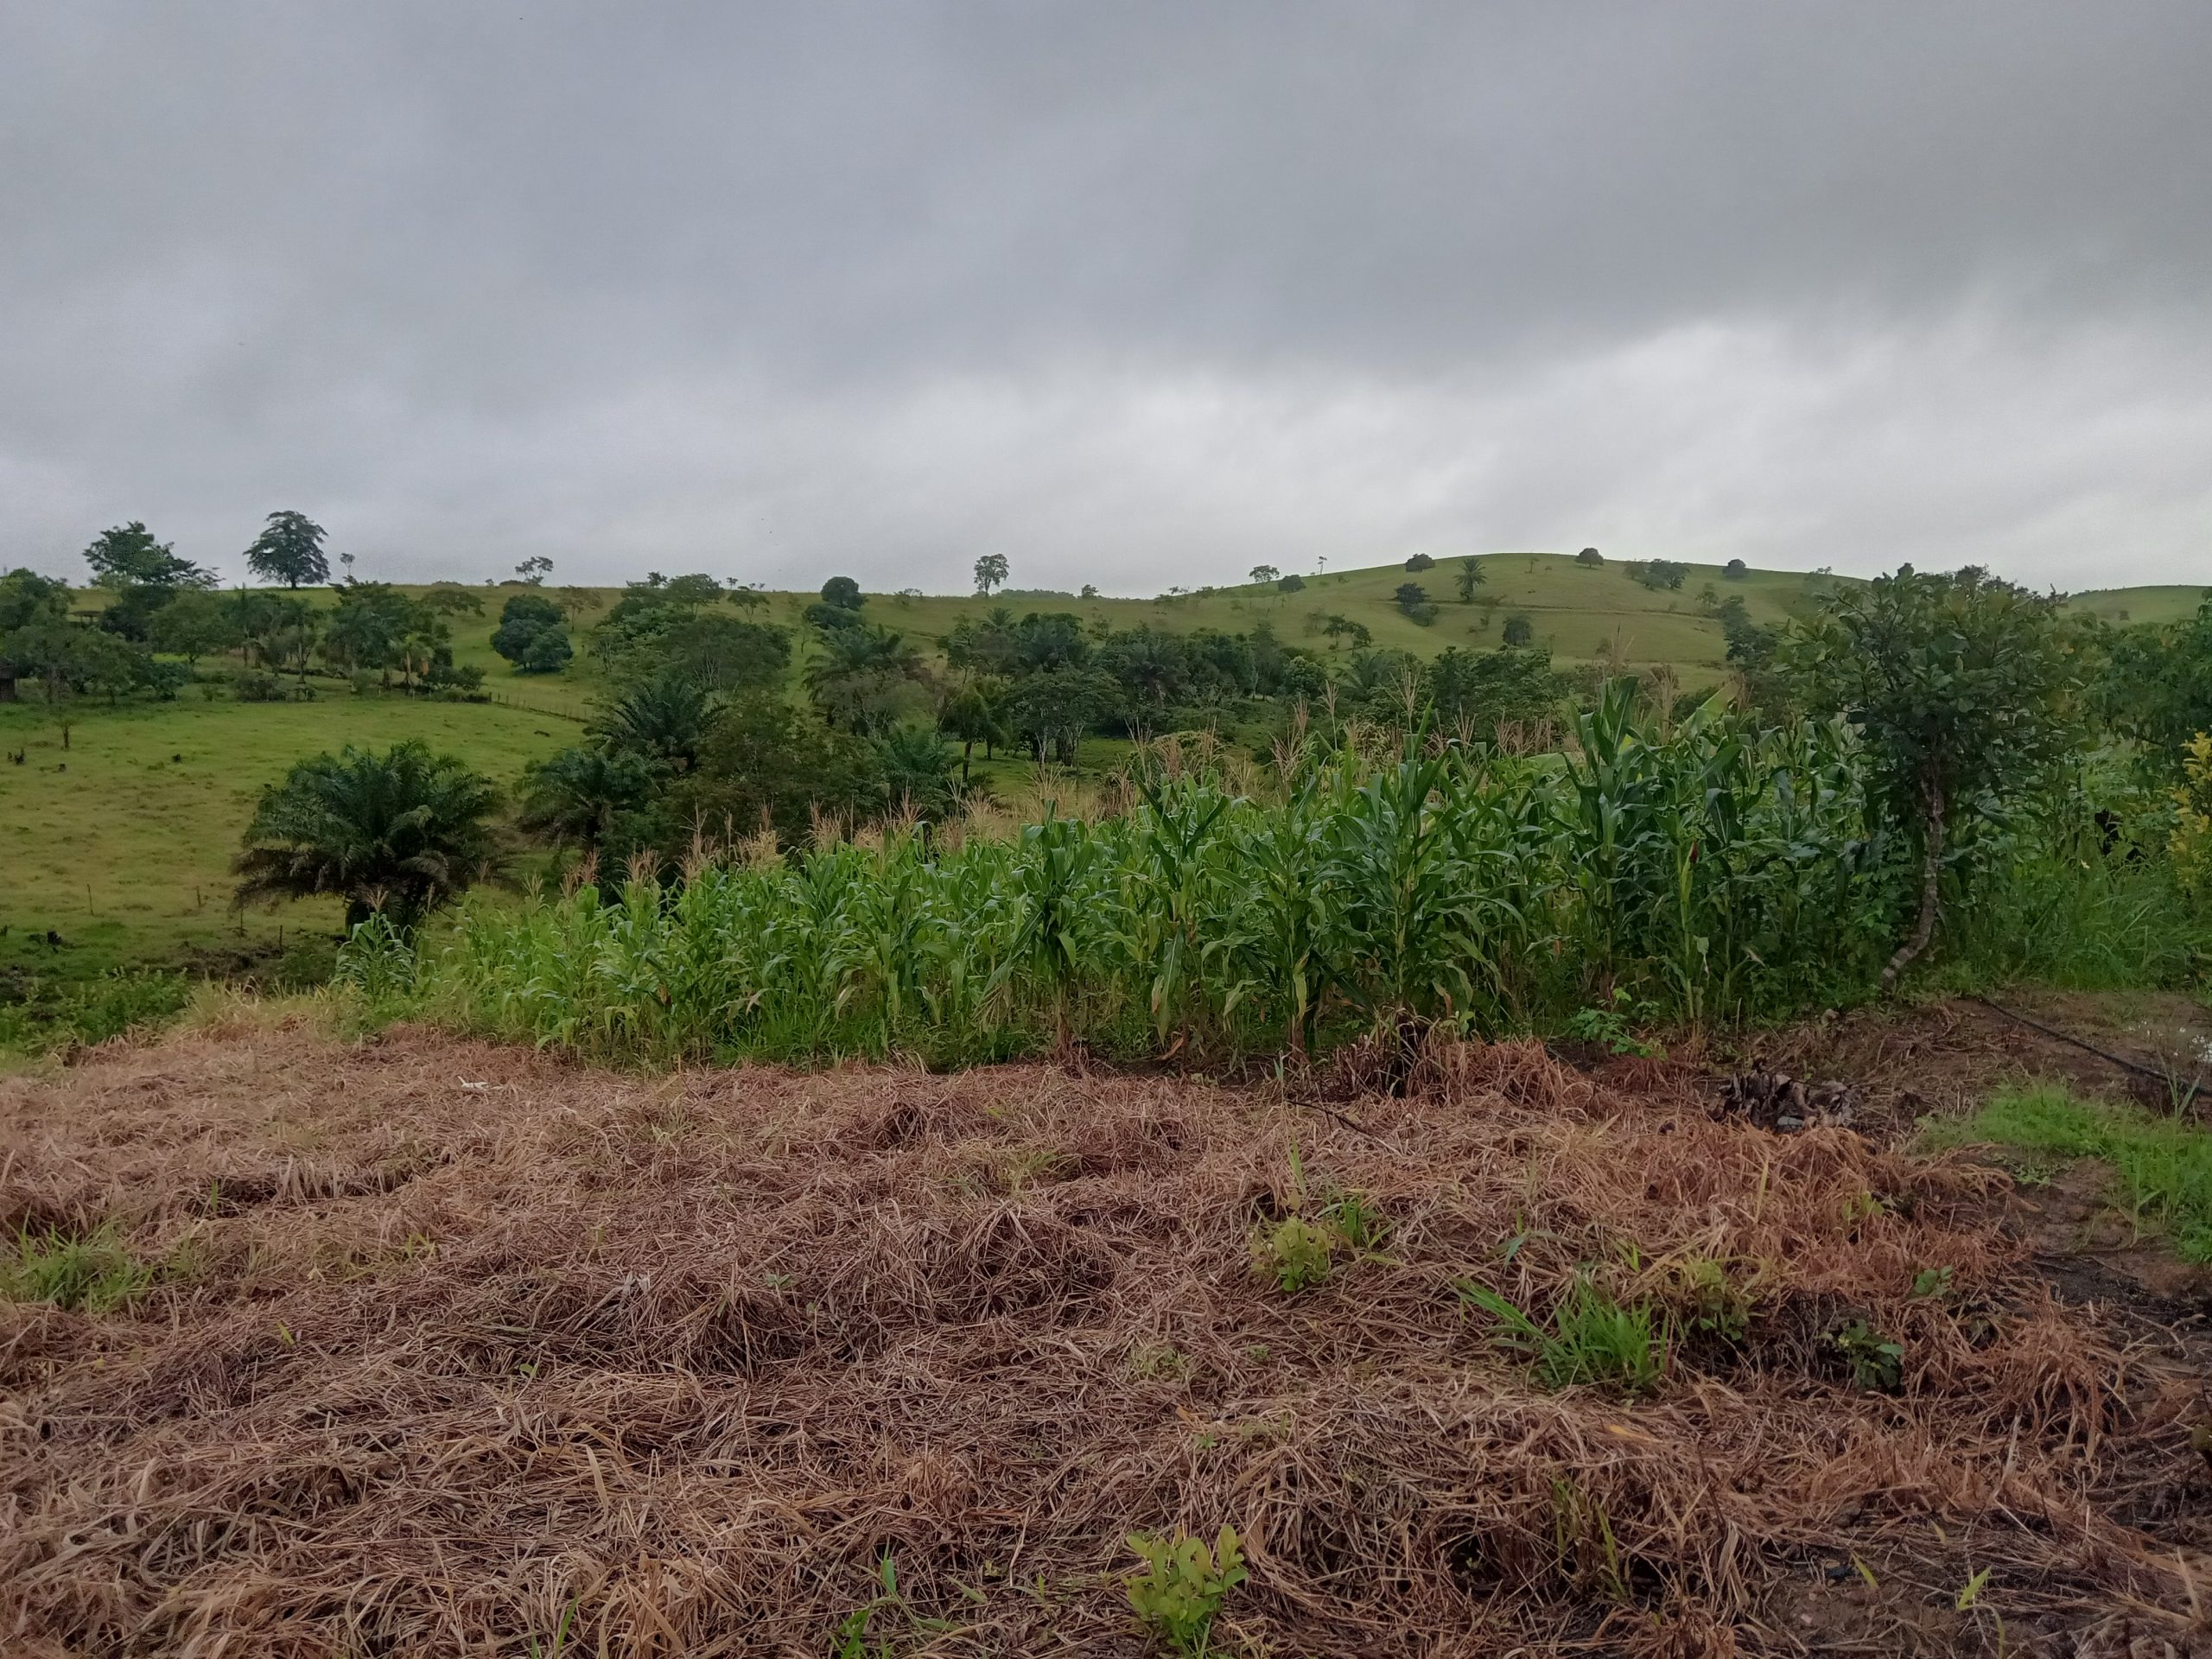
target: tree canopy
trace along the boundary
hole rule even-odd
[[[245,554],[251,569],[268,581],[280,582],[294,590],[304,584],[326,582],[329,578],[328,562],[323,550],[326,530],[298,512],[282,510],[269,514],[266,525]]]

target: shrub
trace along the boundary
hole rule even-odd
[[[1748,576],[1748,568],[1745,560],[1740,557],[1733,557],[1727,561],[1723,569],[1724,577],[1730,580],[1743,580]]]
[[[1404,569],[1409,572],[1419,574],[1433,569],[1437,562],[1433,557],[1424,553],[1416,553],[1404,561]]]
[[[1503,644],[1509,647],[1524,647],[1533,644],[1535,638],[1534,626],[1530,618],[1522,613],[1513,613],[1507,616],[1503,626],[1502,637]]]

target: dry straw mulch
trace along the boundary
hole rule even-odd
[[[1305,1105],[1276,1091],[1023,1066],[939,1077],[887,1068],[619,1076],[416,1030],[351,1046],[310,1031],[238,1022],[100,1053],[49,1078],[0,1081],[0,1219],[85,1230],[110,1217],[164,1279],[128,1309],[93,1317],[41,1305],[0,1306],[0,1649],[29,1654],[524,1654],[569,1619],[569,1653],[823,1655],[891,1554],[904,1599],[870,1622],[895,1653],[1151,1652],[1121,1593],[1128,1529],[1239,1529],[1252,1566],[1216,1632],[1219,1651],[1308,1655],[1787,1652],[1848,1625],[1875,1649],[1923,1645],[2058,1652],[2202,1652],[2203,1486],[2189,1435],[2201,1381],[2160,1364],[2095,1309],[2061,1307],[1991,1223],[1998,1178],[1967,1162],[1910,1160],[1834,1128],[1785,1139],[1713,1121],[1661,1070],[1634,1088],[1602,1088],[1527,1046],[1432,1055],[1410,1096]],[[1676,1309],[1686,1331],[1656,1392],[1541,1391],[1452,1288],[1471,1275],[1541,1310],[1582,1273]],[[1288,1297],[1251,1270],[1254,1230],[1356,1192],[1393,1224],[1381,1250]],[[1900,1389],[1861,1391],[1832,1337],[1855,1319],[1905,1344]],[[1739,1341],[1694,1332],[1696,1260],[1720,1262],[1755,1309]],[[1917,1271],[1950,1267],[1948,1299],[1911,1294]]]

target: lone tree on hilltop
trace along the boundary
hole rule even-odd
[[[1576,556],[1576,560],[1579,564],[1593,567],[1604,565],[1605,560],[1599,549],[1590,545],[1580,550]]]
[[[1907,565],[1863,587],[1831,588],[1813,616],[1792,625],[1780,646],[1780,671],[1808,709],[1845,715],[1863,733],[1876,760],[1891,811],[1922,843],[1922,880],[1916,924],[1882,972],[1885,987],[1927,948],[1936,925],[1946,836],[1959,810],[1997,812],[2026,789],[2069,743],[2080,671],[2073,628],[2054,602],[1970,566],[1954,574],[1918,574]]]
[[[175,556],[170,544],[158,542],[142,520],[104,531],[85,550],[85,558],[93,571],[96,584],[104,588],[148,586],[163,588],[208,587],[214,578],[191,562]]]
[[[1255,584],[1268,584],[1278,582],[1281,573],[1279,569],[1270,564],[1262,563],[1253,566],[1248,574],[1249,581]]]
[[[329,580],[329,564],[321,545],[327,534],[323,527],[297,512],[283,510],[270,513],[264,529],[245,553],[247,563],[255,574],[296,589],[304,583],[321,583]]]
[[[499,852],[491,821],[499,798],[493,784],[454,757],[434,754],[420,742],[404,742],[382,753],[347,747],[336,756],[326,753],[296,764],[283,781],[264,790],[233,869],[242,877],[233,902],[240,907],[257,900],[334,894],[345,901],[349,928],[380,911],[404,928],[499,870]]]
[[[988,596],[995,588],[1002,585],[1009,579],[1008,560],[1001,554],[992,553],[979,556],[975,562],[973,571],[976,591],[980,596]]]

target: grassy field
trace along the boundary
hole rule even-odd
[[[0,764],[0,836],[10,850],[0,892],[0,967],[69,979],[130,962],[265,953],[280,933],[334,930],[340,913],[336,903],[309,902],[270,912],[232,912],[230,862],[259,792],[301,758],[350,742],[374,747],[416,737],[510,783],[526,761],[575,740],[573,725],[507,708],[339,695],[305,703],[244,703],[191,698],[155,705],[72,705],[68,748],[50,714],[37,702],[0,707],[0,748],[27,753],[23,766]],[[58,952],[45,942],[49,929],[67,942]]]

